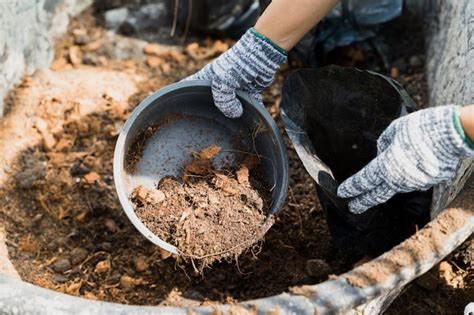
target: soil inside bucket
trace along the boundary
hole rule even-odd
[[[135,213],[152,232],[167,242],[177,247],[181,255],[185,260],[190,261],[197,271],[202,273],[204,268],[211,265],[217,261],[225,260],[229,262],[236,261],[243,252],[250,247],[257,252],[259,247],[256,243],[261,240],[273,223],[273,217],[266,218],[265,212],[268,208],[269,200],[266,196],[269,190],[253,175],[250,181],[249,170],[253,172],[258,165],[254,162],[250,163],[243,163],[238,170],[216,170],[213,166],[213,159],[222,150],[218,146],[212,145],[195,154],[184,170],[182,179],[167,177],[161,179],[156,189],[148,189],[142,186],[136,187],[131,196],[135,209]],[[246,159],[251,162],[256,159]]]
[[[243,253],[234,263],[218,262],[201,275],[195,274],[192,265],[175,258],[144,238],[129,221],[119,204],[113,184],[112,171],[113,152],[118,132],[133,108],[152,92],[202,68],[211,59],[195,60],[185,51],[154,44],[147,44],[144,55],[126,55],[127,47],[135,45],[130,38],[110,36],[89,11],[73,20],[67,34],[59,41],[52,71],[43,71],[25,79],[6,98],[6,115],[0,122],[0,146],[4,152],[0,158],[0,223],[5,226],[10,259],[23,280],[53,290],[87,298],[121,303],[147,305],[174,305],[184,307],[205,303],[232,302],[270,296],[288,291],[293,286],[318,283],[350,269],[360,257],[349,257],[335,248],[316,194],[315,184],[302,165],[289,141],[285,139],[290,160],[288,198],[260,248]],[[426,99],[422,49],[412,44],[424,42],[421,37],[415,38],[417,28],[406,37],[407,42],[396,49],[401,55],[394,56],[397,63],[391,72],[421,107],[426,107]],[[364,54],[358,44],[336,52],[340,55],[334,62],[384,72],[377,54]],[[279,101],[282,81],[287,69],[283,69],[276,78],[275,84],[265,92],[264,99],[268,109],[278,123]],[[198,48],[211,51],[207,56],[212,57],[232,42],[206,40],[199,42]],[[402,31],[394,28],[393,38],[399,38]],[[406,23],[396,21],[391,26],[403,27]],[[119,55],[116,50],[120,50],[122,60],[111,57]],[[410,56],[418,56],[411,66]],[[406,311],[403,304],[398,313]],[[80,44],[76,39],[81,34]]]

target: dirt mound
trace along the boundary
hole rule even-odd
[[[164,240],[176,246],[184,258],[190,260],[199,272],[216,261],[226,260],[231,261],[236,260],[249,247],[260,241],[273,222],[272,218],[266,219],[265,212],[268,203],[250,183],[248,167],[244,165],[236,172],[231,171],[227,172],[215,170],[212,165],[213,157],[220,152],[220,148],[215,145],[204,149],[193,158],[185,169],[182,182],[170,177],[165,177],[160,181],[156,190],[149,190],[142,186],[137,187],[132,194],[136,214],[150,230]]]

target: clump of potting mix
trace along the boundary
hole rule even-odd
[[[249,174],[255,164],[247,160],[236,170],[216,170],[212,164],[213,158],[220,152],[221,148],[217,146],[210,146],[197,153],[193,154],[192,160],[188,163],[181,179],[166,177],[159,182],[157,189],[148,189],[142,186],[136,187],[131,196],[134,203],[136,214],[150,230],[164,240],[176,246],[183,257],[197,263],[201,272],[205,267],[217,261],[235,259],[251,246],[256,246],[273,222],[271,218],[267,219],[265,212],[267,203],[261,193],[254,188],[250,181]]]

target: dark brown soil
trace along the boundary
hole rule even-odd
[[[235,262],[242,253],[251,247],[252,252],[258,252],[260,247],[256,243],[260,241],[274,222],[273,216],[266,219],[266,212],[269,203],[251,184],[249,176],[249,168],[245,165],[236,171],[230,171],[224,172],[213,169],[212,160],[222,150],[217,146],[210,146],[195,155],[185,168],[182,180],[166,177],[160,181],[156,190],[150,190],[142,186],[136,187],[131,196],[134,204],[136,214],[151,231],[165,241],[177,247],[184,261],[191,261],[197,273],[219,261]],[[263,184],[257,187],[264,188]]]
[[[1,206],[0,218],[6,229],[10,258],[22,279],[47,288],[88,298],[130,304],[173,305],[199,304],[206,301],[227,302],[253,299],[281,293],[296,285],[311,284],[326,280],[330,274],[338,274],[351,268],[352,257],[345,257],[334,248],[323,213],[317,200],[314,182],[306,172],[287,139],[290,161],[289,198],[265,237],[259,252],[251,250],[242,254],[235,263],[220,262],[205,270],[203,275],[195,275],[193,266],[176,260],[143,237],[131,224],[121,208],[113,185],[112,170],[113,153],[118,130],[136,105],[154,91],[200,69],[208,60],[194,60],[181,51],[178,56],[165,54],[159,66],[147,61],[152,55],[146,55],[144,59],[117,60],[109,57],[95,42],[104,37],[105,31],[86,13],[71,24],[69,33],[59,43],[53,72],[28,77],[7,98],[9,113],[5,118],[5,130],[16,130],[9,146],[16,146],[29,137],[33,138],[8,160],[9,182],[0,191],[0,200],[9,200]],[[83,59],[81,64],[71,65],[69,47],[74,46],[72,31],[77,28],[87,29],[93,44],[79,47],[93,62]],[[265,99],[275,117],[283,77],[280,73],[275,85],[266,92]],[[47,128],[34,129],[36,117],[41,117],[46,123]],[[315,273],[314,262],[323,263],[328,266]],[[199,47],[213,47],[213,41],[204,41]]]

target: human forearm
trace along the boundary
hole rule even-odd
[[[277,45],[287,51],[297,44],[301,38],[325,16],[340,0],[294,0],[290,1],[280,0],[273,0],[256,23],[255,30],[269,38]]]
[[[469,138],[470,140],[474,141],[474,104],[472,105],[467,105],[460,109],[460,121],[465,133]]]

